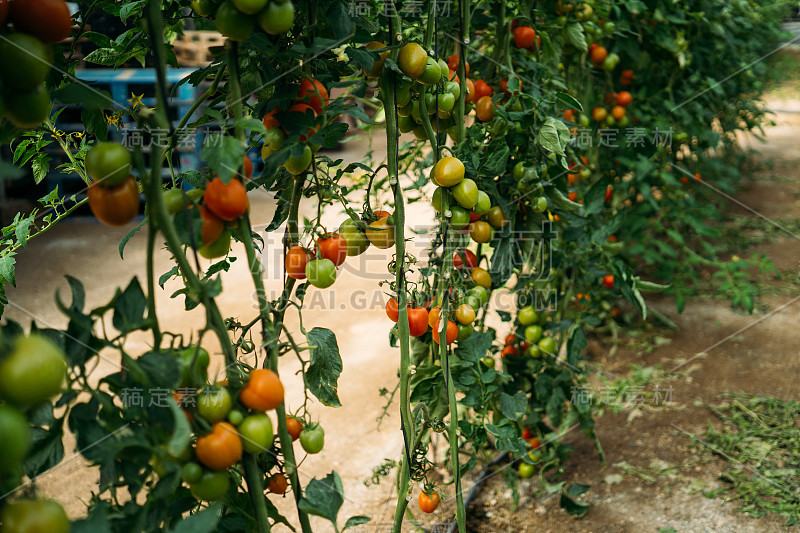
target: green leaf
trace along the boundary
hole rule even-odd
[[[135,1],[129,1],[122,4],[120,11],[119,16],[124,24],[130,16],[136,11],[140,10],[144,4],[144,0],[139,0]]]
[[[334,333],[328,329],[315,327],[307,334],[308,342],[311,347],[311,361],[306,373],[306,382],[311,392],[325,405],[335,407],[341,407],[337,392],[338,380],[343,368],[338,345]]]
[[[379,60],[379,53],[361,48],[351,46],[345,49],[345,53],[349,59],[357,68],[363,69],[368,72],[370,71],[375,61]]]
[[[560,505],[569,515],[578,517],[579,518],[583,518],[588,512],[591,506],[591,504],[587,502],[578,501],[571,498],[562,492],[560,500]]]
[[[343,531],[356,526],[360,525],[365,524],[371,521],[371,517],[360,515],[362,516],[354,516],[348,519],[345,524],[342,530]]]
[[[43,153],[39,153],[32,161],[32,169],[34,177],[35,183],[38,185],[46,178],[49,171],[49,163],[50,159],[47,155]]]
[[[242,117],[234,123],[234,127],[235,126],[241,127],[246,130],[261,133],[266,133],[266,129],[262,121],[249,117]]]
[[[336,1],[334,2],[329,2],[329,7],[325,18],[333,30],[335,37],[340,40],[350,35],[353,30],[354,23],[348,14],[348,9],[345,2]]]
[[[568,40],[575,47],[584,52],[588,50],[588,46],[585,37],[583,27],[579,22],[569,23],[565,28],[565,33]]]
[[[169,529],[169,533],[211,533],[215,531],[221,515],[221,503],[212,503],[208,508],[189,516],[176,524],[173,528]]]
[[[15,252],[12,251],[0,257],[0,275],[9,283],[13,286],[15,286],[15,265],[16,261],[14,258]]]
[[[592,487],[589,485],[580,484],[576,483],[573,483],[566,488],[565,491],[566,494],[571,497],[576,498],[582,495],[588,491]]]
[[[543,148],[551,152],[554,152],[559,155],[565,155],[564,151],[570,140],[570,136],[569,129],[560,121],[552,117],[548,117],[537,134],[536,138],[536,142],[540,144]]]
[[[344,501],[344,493],[341,480],[338,474],[334,471],[329,474],[322,480],[316,479],[312,479],[306,488],[305,492],[298,505],[300,510],[312,515],[323,517],[336,524],[339,511]]]
[[[640,278],[636,277],[634,280],[634,285],[637,290],[641,292],[648,293],[659,293],[669,289],[672,285],[672,283],[668,284],[660,284],[653,282],[641,280]]]
[[[575,328],[568,340],[567,345],[567,363],[572,371],[578,371],[577,366],[580,360],[581,353],[588,345],[587,338],[582,328]]]
[[[149,221],[145,218],[134,228],[129,231],[121,240],[118,246],[118,251],[121,259],[124,259],[123,254],[124,249],[127,244],[132,237]]]
[[[107,509],[108,503],[101,500],[94,505],[90,507],[90,512],[87,518],[72,522],[70,531],[73,533],[111,533],[111,522],[107,516]]]
[[[133,278],[125,291],[119,294],[115,300],[114,307],[114,313],[112,321],[114,327],[122,333],[126,333],[143,327],[144,323],[144,313],[146,305],[146,298],[137,278]]]
[[[566,93],[562,92],[557,92],[556,97],[564,107],[566,109],[573,109],[579,111],[583,111],[582,104],[576,99],[570,95]]]
[[[267,233],[275,230],[288,219],[291,204],[292,188],[291,184],[287,184],[276,196],[277,204],[272,220],[266,229]]]
[[[186,416],[183,410],[171,396],[168,402],[174,418],[174,426],[172,434],[167,444],[167,449],[168,453],[175,457],[179,457],[183,451],[189,446],[192,438],[192,431]]]
[[[525,392],[519,391],[513,396],[506,393],[501,393],[499,400],[499,404],[500,410],[505,417],[511,420],[520,420],[525,413],[527,408],[527,398]]]
[[[494,339],[494,335],[487,331],[473,333],[470,337],[463,341],[458,343],[456,350],[457,355],[463,359],[468,361],[477,362],[488,353],[492,345]]]
[[[110,93],[106,91],[82,82],[83,83],[72,83],[65,86],[52,92],[51,95],[53,99],[62,103],[81,106],[85,109],[97,109],[112,108],[114,103]]]
[[[30,227],[33,223],[35,218],[34,215],[30,215],[30,216],[23,218],[16,223],[15,232],[15,236],[18,243],[23,247],[27,248],[27,244],[28,238],[30,231]]]
[[[222,181],[227,184],[230,180],[238,171],[242,164],[244,153],[244,148],[240,142],[235,138],[218,133],[209,135],[202,149],[201,154],[203,159],[211,170],[220,176]]]
[[[81,113],[81,119],[87,131],[90,135],[96,136],[100,140],[105,142],[108,138],[108,125],[105,118],[104,112],[100,109],[84,108]]]

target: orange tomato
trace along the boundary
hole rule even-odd
[[[595,107],[592,112],[592,117],[595,121],[600,122],[604,120],[608,116],[608,112],[605,108],[601,107]]]
[[[291,437],[293,442],[298,439],[303,428],[301,421],[296,418],[292,416],[286,418],[287,431]]]
[[[598,46],[591,50],[590,51],[590,59],[596,66],[602,64],[608,55],[607,51],[603,46]]]
[[[217,240],[224,230],[224,222],[213,214],[205,206],[199,206],[201,218],[203,222],[201,233],[202,246],[206,246]]]
[[[615,120],[620,120],[625,116],[626,112],[626,108],[620,105],[617,105],[612,108],[611,114]]]
[[[616,100],[617,104],[621,106],[626,107],[632,103],[632,96],[630,92],[626,91],[620,91],[617,95]]]
[[[248,383],[240,393],[240,400],[247,407],[256,411],[266,411],[274,409],[281,405],[284,400],[284,387],[279,377],[274,371],[267,369],[255,369],[250,372]]]
[[[204,465],[214,470],[223,470],[232,466],[241,459],[243,451],[241,438],[234,426],[226,422],[217,422],[212,428],[211,433],[198,437],[195,446],[195,452],[198,460]]]
[[[568,193],[568,199],[571,201],[575,202],[577,199],[578,195],[577,191],[573,191]]]
[[[501,357],[505,358],[506,357],[518,356],[518,351],[516,347],[512,346],[509,345],[504,348],[501,353]]]
[[[137,216],[140,201],[138,186],[134,176],[129,176],[122,184],[112,187],[105,187],[98,183],[94,183],[89,186],[87,193],[90,209],[97,219],[109,226],[121,226],[127,224]]]
[[[441,310],[441,306],[435,306],[429,311],[428,320],[428,324],[433,328],[438,322]]]
[[[526,49],[532,47],[536,39],[536,32],[532,27],[520,26],[514,30],[513,34],[514,42],[516,47]]]
[[[474,82],[474,93],[473,100],[477,102],[484,96],[490,96],[494,93],[492,87],[487,84],[484,80],[478,80]]]
[[[570,122],[574,122],[574,110],[569,109],[565,111],[563,116],[565,120]]]
[[[321,83],[315,79],[304,78],[301,83],[296,96],[298,100],[308,103],[311,108],[315,110],[317,114],[322,114],[324,106],[328,104],[329,97],[327,89]]]
[[[232,221],[240,217],[247,211],[248,203],[246,189],[242,182],[235,178],[230,180],[228,184],[223,183],[218,176],[207,185],[204,195],[204,201],[207,208],[215,215],[221,219],[227,221]]]
[[[266,129],[268,130],[274,127],[279,127],[279,123],[275,116],[275,114],[280,110],[276,108],[266,114],[262,121]]]
[[[473,81],[467,78],[466,83],[467,89],[467,93],[465,97],[465,103],[469,103],[473,102],[475,93],[475,87]]]
[[[287,252],[285,260],[285,269],[288,276],[297,280],[302,280],[306,278],[305,269],[309,259],[308,253],[300,246],[292,246]]]
[[[243,174],[246,182],[252,177],[254,170],[253,164],[249,157],[248,158],[245,154],[243,164]]]
[[[494,115],[493,104],[491,96],[482,96],[477,102],[475,107],[476,115],[479,120],[484,122],[489,121],[494,118],[495,114]]]
[[[446,344],[450,344],[455,341],[458,335],[458,328],[456,324],[452,321],[448,320],[446,331]],[[438,317],[433,327],[433,337],[435,342],[439,345],[440,325],[440,321]]]
[[[448,67],[451,71],[458,72],[458,68],[460,59],[460,56],[456,54],[453,54],[447,57],[447,63]],[[468,76],[470,72],[470,66],[468,62],[465,62],[465,71]]]

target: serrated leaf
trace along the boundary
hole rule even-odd
[[[218,503],[213,503],[208,508],[187,517],[168,530],[169,533],[211,533],[215,531],[220,520],[221,513],[220,511],[222,504]]]
[[[15,228],[15,236],[18,243],[23,247],[27,248],[27,243],[31,225],[33,224],[35,217],[31,215],[18,221]]]
[[[525,392],[519,391],[513,396],[503,392],[500,396],[499,401],[500,410],[505,417],[511,420],[519,420],[525,414],[527,406],[527,398]]]
[[[232,137],[223,135],[219,133],[209,135],[201,151],[202,158],[207,163],[208,167],[218,175],[226,185],[234,175],[238,172],[243,160],[244,154],[244,148],[241,142]]]
[[[338,379],[343,369],[338,345],[334,333],[328,329],[315,327],[307,335],[311,353],[311,361],[306,373],[306,382],[311,393],[325,405],[336,407],[341,406],[337,391],[338,385]]]
[[[588,46],[586,42],[583,26],[578,22],[568,24],[565,28],[565,33],[568,40],[575,47],[584,52],[588,50]]]
[[[33,159],[32,164],[32,169],[36,185],[40,184],[46,177],[49,171],[49,162],[50,158],[46,155],[44,153],[40,153]]]
[[[14,258],[15,252],[12,251],[0,257],[0,275],[10,284],[15,287],[15,265],[16,261]]]
[[[298,505],[299,509],[309,514],[326,518],[334,524],[336,524],[338,513],[344,501],[344,494],[342,483],[338,474],[334,471],[321,480],[314,478],[308,485],[303,496]]]

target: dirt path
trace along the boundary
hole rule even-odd
[[[597,358],[612,374],[625,375],[630,363],[670,368],[699,353],[708,352],[684,368],[684,377],[672,383],[672,405],[666,408],[644,409],[632,418],[628,412],[606,415],[597,420],[599,436],[607,455],[607,466],[603,469],[590,442],[578,433],[568,437],[576,450],[566,469],[566,478],[593,486],[585,498],[594,505],[584,520],[576,521],[559,509],[557,496],[536,495],[537,483],[524,481],[519,510],[513,513],[501,475],[493,477],[472,509],[471,531],[627,532],[654,531],[671,526],[678,531],[751,532],[783,531],[783,519],[771,517],[755,520],[737,513],[735,505],[695,493],[700,481],[705,489],[721,486],[717,478],[723,463],[688,446],[689,440],[675,428],[701,435],[712,416],[701,402],[716,402],[722,392],[741,391],[789,399],[798,397],[795,379],[800,369],[800,356],[794,348],[796,325],[800,317],[800,301],[769,317],[762,311],[751,317],[733,313],[725,302],[692,301],[679,316],[669,300],[651,302],[681,326],[670,342],[649,353],[625,348],[612,359]],[[394,506],[390,480],[369,489],[361,483],[384,458],[397,458],[402,443],[395,408],[378,431],[375,422],[385,404],[377,390],[395,385],[398,353],[390,347],[378,281],[385,278],[387,254],[380,253],[348,266],[329,293],[318,292],[303,320],[305,328],[327,327],[336,333],[345,367],[338,388],[343,407],[335,409],[314,405],[312,411],[326,429],[327,441],[323,453],[307,459],[301,470],[306,484],[312,475],[323,476],[335,468],[342,475],[347,499],[339,520],[355,514],[372,515],[373,525],[360,531],[386,531]],[[116,247],[125,230],[112,230],[85,218],[62,224],[18,256],[18,288],[9,290],[10,304],[5,316],[27,324],[33,316],[40,325],[63,326],[67,323],[52,303],[54,290],[68,290],[63,274],[70,274],[87,283],[87,307],[107,302],[117,285],[126,285],[134,275],[144,280],[145,236],[137,235],[128,245],[123,264]],[[800,152],[795,137],[800,128],[800,114],[782,113],[777,116],[778,126],[768,130],[769,143],[760,148],[764,160],[774,161],[774,168],[754,174],[749,188],[738,199],[767,216],[788,224],[798,217]],[[68,441],[66,462],[37,480],[43,492],[61,501],[73,517],[81,516],[97,480],[97,472],[87,467]],[[240,248],[234,251],[240,259],[224,278],[223,313],[248,320],[255,315],[253,293]],[[182,301],[168,299],[175,285],[168,285],[157,301],[163,328],[191,334],[203,323],[200,312],[185,313]],[[771,257],[780,269],[795,270],[800,253],[800,240],[788,236],[756,248]],[[296,409],[302,401],[297,361],[287,359],[281,362],[289,409]],[[268,291],[280,288],[280,243],[267,241],[264,261]],[[613,464],[624,462],[634,468],[647,468],[656,457],[662,474],[652,483],[631,475],[606,477],[624,472]],[[253,213],[265,224],[271,220],[275,200],[263,195],[251,198]],[[411,224],[426,224],[432,217],[421,202],[410,206]],[[782,292],[767,298],[768,310],[774,310],[792,300],[794,293]],[[120,364],[113,355],[106,357],[95,375],[102,376]],[[162,250],[157,257],[156,273],[170,269],[169,255]],[[128,346],[133,353],[145,351],[148,339],[140,338]],[[443,521],[452,510],[452,502],[446,501],[435,516]],[[218,369],[221,357],[216,346],[208,345]],[[288,325],[298,332],[297,316],[289,313]],[[332,215],[325,222],[337,227],[341,217]],[[287,514],[292,510],[288,502],[277,502]],[[318,521],[320,532],[330,527]]]

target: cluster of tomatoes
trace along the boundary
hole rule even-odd
[[[124,225],[133,220],[138,213],[140,200],[137,181],[131,174],[131,154],[125,147],[118,143],[108,142],[101,142],[91,147],[87,152],[85,158],[85,164],[86,170],[93,183],[88,188],[87,194],[90,207],[94,215],[102,222],[111,226],[119,226]]]
[[[72,30],[72,19],[66,0],[0,0],[0,29],[5,28],[8,21],[13,25],[13,32],[3,35],[0,44],[0,70],[5,74],[2,78],[2,97],[0,101],[0,117],[5,116],[17,128],[35,128],[48,118],[51,106],[49,93],[45,82],[50,72],[53,61],[53,51],[51,45],[67,38]]]
[[[304,78],[301,82],[296,94],[296,101],[286,110],[287,114],[301,115],[305,117],[312,116],[314,125],[299,133],[300,142],[305,143],[299,155],[293,153],[283,164],[284,168],[293,175],[298,175],[303,173],[311,166],[313,155],[321,147],[306,141],[317,132],[320,126],[317,122],[329,100],[328,90],[318,80],[311,78]],[[282,148],[287,138],[288,129],[282,128],[276,115],[282,111],[276,107],[264,116],[263,123],[267,130],[264,136],[261,154],[264,160]]]
[[[543,326],[546,322],[546,316],[538,311],[532,306],[526,306],[519,309],[516,320],[517,324],[516,331],[509,334],[505,340],[505,346],[501,353],[503,358],[509,357],[526,356],[539,359],[542,355],[554,355],[557,348],[557,343],[552,337],[544,335]]]
[[[243,41],[255,31],[257,26],[269,35],[278,35],[289,31],[294,24],[295,14],[295,8],[291,0],[192,0],[192,7],[198,15],[213,18],[219,32],[234,41]]]
[[[348,218],[340,226],[338,232],[328,233],[317,238],[313,251],[299,245],[292,246],[287,252],[285,260],[285,269],[288,276],[297,280],[308,280],[310,284],[318,288],[329,288],[335,281],[338,267],[342,265],[348,256],[358,256],[365,252],[371,244],[379,249],[387,249],[395,246],[394,220],[387,211],[377,211],[372,214],[370,222]]]
[[[67,374],[66,358],[61,349],[46,338],[37,334],[20,336],[12,340],[4,338],[0,339],[0,489],[4,494],[11,493],[20,482],[23,474],[23,464],[32,445],[32,437],[29,424],[24,413],[50,400],[60,392]],[[22,499],[6,504],[0,512],[0,522],[4,533],[19,533],[35,531],[46,531],[56,533],[67,533],[71,527],[62,506],[52,500]]]
[[[517,471],[519,477],[525,479],[533,477],[536,472],[536,468],[533,463],[535,463],[539,461],[541,457],[541,442],[539,438],[533,435],[530,429],[526,427],[522,432],[522,437],[530,447],[531,451],[527,453],[527,458],[530,462],[524,459],[520,460]]]
[[[401,133],[413,132],[417,139],[424,140],[428,137],[422,118],[422,113],[429,114],[431,127],[438,133],[449,131],[451,138],[455,138],[453,112],[461,92],[459,80],[454,71],[458,66],[450,61],[446,62],[429,56],[421,45],[410,41],[400,49],[398,56],[398,65],[405,75],[396,85],[396,103],[398,110],[398,127]],[[467,89],[465,114],[471,111],[471,105],[473,88],[468,82]],[[374,62],[371,74],[379,73],[386,56],[382,56],[381,61]],[[376,50],[384,46],[376,41],[367,45],[368,49]],[[427,92],[421,91],[425,86],[435,89]]]
[[[490,197],[483,191],[479,190],[474,180],[465,177],[465,167],[459,159],[454,157],[443,157],[433,167],[430,174],[431,182],[437,186],[432,199],[434,209],[440,213],[445,209],[445,216],[450,229],[467,232],[476,243],[487,243],[492,241],[494,237],[494,230],[503,228],[509,221],[500,206],[492,206]]]
[[[176,401],[184,406],[184,411],[194,430],[196,437],[193,449],[188,446],[176,456],[166,454],[154,458],[154,469],[160,476],[167,472],[167,463],[175,463],[180,467],[181,475],[196,499],[208,501],[224,498],[230,485],[229,469],[238,463],[246,452],[257,456],[268,452],[269,458],[264,462],[273,465],[278,454],[271,452],[275,436],[273,422],[267,413],[284,403],[284,387],[278,375],[270,369],[255,369],[250,371],[245,384],[237,393],[226,381],[213,385],[206,384],[209,355],[204,349],[190,347],[178,353],[181,366],[181,387],[174,394]],[[309,454],[319,453],[324,445],[324,430],[317,424],[305,424],[297,418],[289,416],[287,420],[287,430],[293,441],[299,439],[304,450]],[[283,495],[289,487],[284,473],[278,472],[267,475],[267,491]],[[185,396],[186,387],[199,383],[203,384],[192,407]]]

